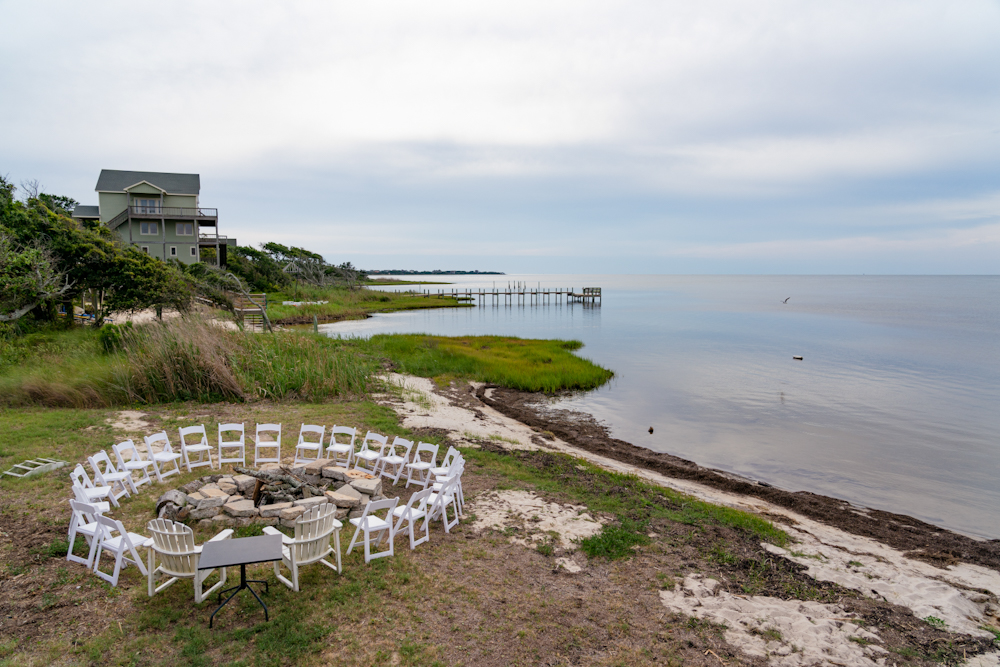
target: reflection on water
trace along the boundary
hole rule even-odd
[[[578,304],[450,309],[396,313],[320,327],[331,335],[368,335],[385,332],[421,332],[446,335],[497,334],[582,340],[587,346],[579,353],[616,372],[616,379],[601,389],[561,400],[558,406],[590,412],[609,425],[614,437],[766,481],[790,490],[807,490],[910,515],[973,535],[1000,538],[1000,409],[1000,278],[989,277],[504,276],[532,284],[604,287],[604,305],[587,309]],[[493,281],[471,276],[453,277],[461,286],[490,287]]]

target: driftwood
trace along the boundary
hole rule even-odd
[[[280,472],[276,471],[260,471],[237,466],[233,466],[237,472],[256,478],[258,481],[254,491],[254,500],[255,506],[280,502],[288,502],[323,495],[326,489],[308,483],[302,480],[283,467]]]

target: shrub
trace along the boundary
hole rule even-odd
[[[112,353],[120,350],[123,345],[125,333],[133,328],[132,322],[128,321],[121,325],[107,324],[100,328],[98,334],[98,343],[105,353]]]

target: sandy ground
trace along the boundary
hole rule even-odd
[[[724,492],[692,481],[680,480],[581,450],[504,415],[477,400],[473,392],[438,391],[430,380],[393,374],[388,379],[397,389],[381,399],[395,408],[407,428],[443,431],[455,442],[475,446],[475,439],[494,440],[512,449],[540,449],[570,454],[609,470],[633,474],[655,484],[671,488],[703,500],[764,515],[797,541],[787,549],[764,545],[771,553],[807,567],[809,575],[819,580],[834,582],[864,595],[907,607],[919,618],[939,618],[949,630],[977,636],[991,636],[983,627],[997,627],[1000,572],[964,562],[941,567],[906,557],[902,552],[872,539],[845,532],[757,498]],[[851,623],[833,606],[771,598],[736,596],[722,591],[717,596],[711,581],[688,578],[660,596],[666,609],[728,624],[731,642],[749,655],[767,656],[771,665],[839,664],[852,665],[888,664],[877,648],[866,644],[865,630]],[[480,509],[476,507],[477,525],[488,520],[507,526],[532,512],[541,519],[539,500],[496,494]],[[970,659],[968,665],[1000,665],[1000,651]],[[553,517],[563,516],[565,508],[545,508],[556,532],[567,529]]]

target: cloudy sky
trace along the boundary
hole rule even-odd
[[[303,246],[367,268],[461,268],[518,272],[723,273],[1000,273],[1000,3],[993,1],[673,2],[281,2],[64,2],[0,0],[0,172],[14,180],[39,179],[49,191],[96,205],[94,187],[100,168],[201,173],[203,206],[219,207],[221,229],[246,245],[271,240]]]

